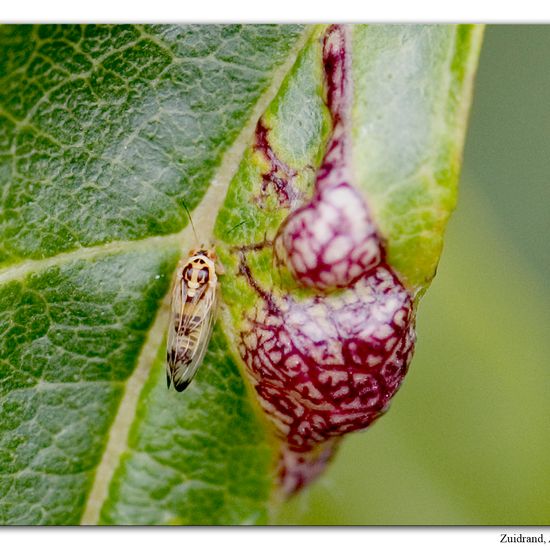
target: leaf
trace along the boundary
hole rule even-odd
[[[110,254],[99,251],[96,256],[66,261],[13,278],[2,286],[0,293],[2,320],[1,456],[1,523],[78,523],[105,443],[105,439],[150,324],[150,318],[167,287],[166,273],[173,267],[174,255],[148,248],[142,250]]]
[[[237,524],[266,523],[268,519],[267,503],[270,499],[272,450],[264,431],[250,405],[244,384],[236,364],[227,353],[227,342],[219,327],[213,336],[205,362],[208,368],[202,368],[182,400],[181,394],[166,391],[165,352],[162,347],[141,396],[126,452],[121,458],[121,466],[114,478],[109,497],[102,511],[101,522],[113,524]]]
[[[266,523],[271,517],[277,444],[242,375],[234,334],[242,308],[254,299],[235,272],[236,264],[230,246],[256,243],[275,229],[285,216],[274,193],[266,192],[263,214],[254,200],[265,166],[254,152],[252,131],[262,112],[277,156],[297,171],[296,186],[309,192],[332,126],[324,101],[318,39],[324,27],[222,25],[218,26],[0,26],[0,176],[4,190],[0,218],[1,263],[0,444],[0,522],[5,523],[217,524]],[[357,164],[354,168],[376,214],[394,264],[414,286],[427,284],[437,264],[445,222],[454,204],[465,122],[479,45],[479,28],[468,26],[356,26],[353,31],[355,99],[354,130]],[[163,337],[167,322],[166,295],[176,260],[192,246],[185,207],[191,210],[200,238],[208,239],[220,204],[215,231],[226,273],[221,284],[226,304],[198,377],[183,395],[165,391]],[[252,266],[260,280],[272,281],[270,256],[258,254]]]
[[[442,248],[444,231],[449,217],[456,204],[457,188],[473,80],[481,43],[483,27],[472,25],[442,25],[412,26],[378,26],[356,27],[353,39],[357,50],[372,53],[354,57],[354,83],[357,88],[354,109],[354,147],[355,169],[359,184],[364,188],[381,230],[387,241],[389,260],[411,286],[425,289],[435,274]]]

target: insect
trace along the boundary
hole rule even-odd
[[[213,327],[218,296],[218,283],[217,276],[221,269],[216,270],[216,256],[214,248],[202,248],[190,250],[188,258],[179,262],[171,300],[171,317],[168,331],[167,350],[167,385],[173,384],[179,393],[188,387],[201,364],[209,342]]]

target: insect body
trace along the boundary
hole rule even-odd
[[[213,327],[217,300],[217,276],[215,262],[217,258],[213,249],[192,249],[187,260],[182,260],[178,265],[171,301],[171,316],[168,334],[167,349],[167,384],[169,388],[172,381],[176,390],[181,392],[188,386],[200,365],[206,351]]]

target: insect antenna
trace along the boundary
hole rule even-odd
[[[190,223],[193,231],[196,242],[197,247],[203,246],[199,243],[199,241],[198,236],[189,210],[184,200],[182,198],[182,203],[185,210],[189,218]]]

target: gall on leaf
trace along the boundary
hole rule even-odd
[[[252,200],[264,212],[268,209],[270,192],[274,198],[274,211],[288,213],[261,243],[232,247],[238,277],[254,295],[253,300],[241,309],[236,336],[238,351],[261,406],[281,443],[278,470],[280,492],[287,497],[308,484],[322,472],[345,434],[366,428],[386,411],[407,371],[415,345],[415,311],[413,297],[386,260],[383,241],[368,206],[368,198],[354,186],[351,163],[350,126],[351,93],[349,31],[346,25],[330,25],[319,37],[324,102],[330,117],[330,130],[308,199],[297,185],[299,171],[280,159],[270,141],[270,133],[263,119],[258,122],[253,149],[266,167],[257,184]],[[276,277],[268,284],[252,262],[258,251],[269,252],[275,271],[289,273],[292,285],[277,283]]]
[[[288,295],[275,299],[268,295],[263,298],[247,320],[248,327],[241,334],[239,351],[246,364],[262,407],[275,426],[278,435],[284,443],[280,471],[284,493],[295,492],[322,471],[318,461],[326,462],[328,456],[317,447],[333,448],[332,439],[367,427],[385,411],[405,376],[413,351],[415,339],[413,306],[410,296],[387,266],[378,266],[349,288],[335,295],[319,296],[298,300]]]

